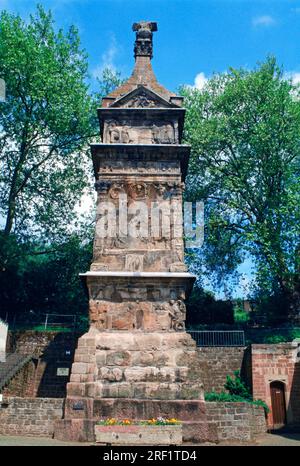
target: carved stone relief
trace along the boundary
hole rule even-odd
[[[124,194],[125,192],[124,184],[122,183],[114,183],[111,187],[109,191],[109,195],[112,199],[116,199],[119,198],[120,194]]]
[[[167,123],[165,124],[153,124],[152,127],[152,133],[153,143],[158,144],[174,144],[175,142],[175,138],[174,127],[171,123]]]
[[[146,183],[133,183],[128,186],[128,193],[129,197],[135,200],[141,200],[146,198],[148,193]]]
[[[170,303],[171,308],[170,312],[171,320],[171,327],[176,331],[181,331],[185,330],[185,329],[186,307],[183,301],[179,299],[178,301],[171,300]]]
[[[104,134],[104,142],[108,143],[137,144],[173,144],[177,142],[177,131],[175,131],[175,127],[173,122],[158,122],[154,124],[148,121],[136,122],[133,121],[129,124],[122,121],[110,120],[105,121]]]
[[[126,163],[113,160],[112,161],[103,163],[100,170],[101,174],[130,174],[134,175],[138,173],[141,174],[153,175],[164,174],[168,173],[169,174],[180,175],[180,167],[178,162],[172,162],[168,163],[161,161],[153,161],[149,162],[145,161],[142,162],[137,160],[138,161],[127,160]]]
[[[125,125],[120,126],[115,120],[110,120],[107,122],[106,133],[106,139],[109,139],[105,142],[114,143],[123,143],[125,144],[134,142],[130,137],[129,132],[130,128]]]
[[[184,331],[185,312],[186,313],[184,302],[179,299],[165,302],[152,303],[144,300],[128,303],[125,298],[124,302],[107,302],[107,301],[91,299],[89,304],[91,323],[99,329],[104,330],[104,329],[127,330],[139,329],[149,331]]]
[[[158,102],[153,98],[150,97],[146,92],[142,91],[136,96],[128,100],[123,107],[132,108],[144,108],[142,107],[152,108],[158,106]]]
[[[144,257],[143,255],[131,254],[127,254],[125,260],[125,269],[132,272],[143,271],[143,263]]]

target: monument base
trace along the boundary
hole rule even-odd
[[[102,331],[91,327],[88,333],[79,339],[72,370],[71,380],[67,387],[67,397],[65,402],[64,419],[56,422],[55,437],[61,440],[95,442],[94,427],[97,421],[108,418],[127,419],[142,421],[158,417],[175,418],[182,422],[183,440],[193,442],[213,441],[206,418],[206,406],[204,400],[203,388],[196,370],[196,345],[190,335],[185,332],[141,332]]]
[[[136,399],[98,399],[92,400],[75,398],[66,400],[66,418],[55,422],[55,438],[64,441],[95,442],[95,437],[94,428],[97,421],[104,418],[114,417],[121,420],[126,418],[139,421],[160,417],[171,418],[178,418],[182,423],[183,441],[190,442],[200,443],[208,441],[216,441],[216,436],[211,430],[206,418],[206,405],[204,401],[194,400],[158,400]],[[67,415],[72,413],[72,418]],[[85,417],[89,412],[89,418]],[[81,406],[82,410],[77,409]]]

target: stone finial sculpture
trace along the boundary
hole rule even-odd
[[[134,49],[134,54],[135,58],[138,56],[149,56],[151,60],[153,56],[153,47],[152,40],[153,32],[157,31],[157,23],[155,22],[141,21],[133,24],[132,28],[136,33],[136,39]]]

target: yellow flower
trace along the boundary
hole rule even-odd
[[[148,420],[148,424],[152,424],[151,425],[156,423],[156,419],[153,418]]]
[[[112,425],[116,424],[117,420],[114,418],[109,418],[107,421],[108,425]]]
[[[174,424],[178,423],[178,420],[175,418],[170,418],[172,419],[168,419],[168,423]]]

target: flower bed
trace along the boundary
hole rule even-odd
[[[168,419],[160,418],[143,421],[136,421],[125,419],[120,421],[114,418],[108,418],[110,419],[98,421],[95,426],[95,435],[97,443],[113,445],[178,445],[182,443],[182,425],[177,419]]]

